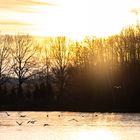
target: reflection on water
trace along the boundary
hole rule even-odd
[[[9,112],[9,117],[5,112],[1,112],[0,115],[0,140],[35,140],[139,140],[140,138],[140,114],[116,113],[87,113],[53,112]]]
[[[78,139],[81,140],[87,140],[85,139],[90,140],[94,140],[92,139],[99,140],[106,140],[104,139],[109,140],[117,140],[117,136],[114,135],[111,130],[109,130],[105,128],[103,129],[104,128],[99,128],[93,131],[87,130],[81,130],[81,132],[78,132],[76,136],[75,134],[75,139],[74,140]]]

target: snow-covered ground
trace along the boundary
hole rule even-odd
[[[1,112],[0,115],[0,140],[140,140],[140,114],[126,113],[85,113],[63,112]]]

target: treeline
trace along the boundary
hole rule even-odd
[[[140,27],[137,23],[137,25],[130,26],[122,30],[120,34],[104,38],[97,38],[93,36],[87,36],[81,41],[73,41],[65,37],[48,37],[45,39],[40,41],[29,35],[1,35],[0,38],[0,106],[1,110],[62,110],[85,111],[140,111],[140,101],[139,103],[140,95]]]

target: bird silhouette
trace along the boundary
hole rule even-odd
[[[77,120],[73,118],[74,119],[72,119],[68,121],[73,121],[78,122],[78,120]]]
[[[121,89],[121,86],[115,86],[117,85],[113,86],[113,88],[117,89]]]
[[[16,121],[16,122],[20,127],[23,123],[24,122],[20,122]]]
[[[10,116],[11,115],[7,113],[9,112],[4,112],[8,115],[6,116]]]
[[[42,126],[46,127],[44,126],[49,126],[49,124],[45,124]]]
[[[37,121],[35,120],[31,120],[26,123],[28,124],[29,123],[33,124]]]
[[[32,121],[28,121],[27,124],[31,122]]]
[[[20,115],[20,117],[26,117],[26,115]]]

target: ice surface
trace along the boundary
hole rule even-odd
[[[85,113],[63,112],[8,112],[8,114],[4,112],[0,112],[0,140],[140,140],[140,114],[136,113]]]

